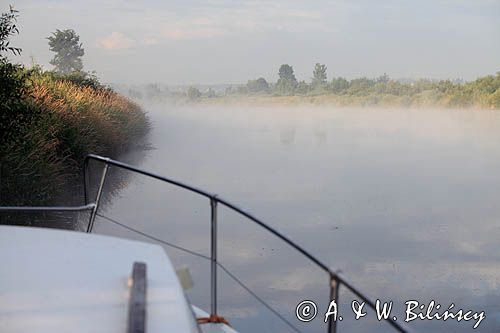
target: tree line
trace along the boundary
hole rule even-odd
[[[316,63],[313,69],[310,83],[296,78],[293,67],[288,64],[282,64],[278,70],[278,80],[273,83],[262,77],[250,80],[245,85],[230,86],[223,92],[215,94],[213,90],[202,93],[197,88],[191,87],[187,90],[186,96],[191,100],[221,96],[245,96],[249,95],[276,96],[329,96],[344,104],[393,104],[406,106],[417,105],[434,105],[452,107],[465,107],[474,106],[490,108],[500,108],[500,72],[468,82],[464,82],[460,80],[437,80],[423,79],[402,81],[392,79],[386,74],[373,78],[362,77],[349,80],[342,77],[335,77],[328,80],[326,64]]]

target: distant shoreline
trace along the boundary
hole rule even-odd
[[[314,105],[344,107],[395,107],[500,110],[500,71],[499,73],[479,78],[474,81],[464,83],[449,81],[442,81],[436,82],[424,79],[406,83],[393,80],[386,76],[370,79],[365,77],[349,80],[342,78],[335,78],[326,82],[326,75],[321,82],[313,82],[309,84],[303,81],[297,82],[294,76],[290,79],[281,78],[275,83],[269,83],[263,78],[248,81],[247,85],[230,86],[222,90],[218,87],[201,90],[195,86],[191,86],[185,90],[174,90],[156,85],[150,85],[140,89],[127,88],[125,92],[134,99],[163,100],[168,100],[178,104],[190,103],[207,104],[270,106]]]
[[[449,99],[443,98],[436,101],[410,100],[404,97],[387,95],[373,96],[356,96],[330,95],[304,96],[295,95],[291,96],[255,95],[242,95],[238,96],[233,95],[229,96],[220,96],[208,98],[203,98],[193,101],[187,101],[187,103],[197,105],[218,105],[241,106],[253,106],[262,107],[285,106],[289,107],[300,106],[318,106],[341,107],[367,107],[390,108],[428,108],[451,109],[490,110],[500,111],[500,108],[490,107],[486,107],[483,105],[454,105],[450,103]]]

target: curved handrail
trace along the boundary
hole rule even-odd
[[[337,273],[332,272],[327,265],[322,262],[307,251],[285,236],[273,228],[263,222],[254,216],[216,194],[210,193],[198,188],[173,179],[169,178],[150,172],[138,168],[125,163],[108,158],[93,154],[88,154],[85,159],[85,166],[88,166],[88,160],[92,159],[123,168],[127,170],[136,172],[140,174],[154,178],[199,194],[208,198],[216,201],[244,216],[256,223],[287,243],[323,269],[326,272],[336,275]]]
[[[0,212],[57,212],[79,212],[88,210],[92,210],[95,206],[95,204],[85,204],[87,205],[79,206],[33,206],[29,207],[21,206],[4,206],[0,207]]]
[[[329,274],[331,283],[331,295],[336,295],[332,298],[338,298],[338,288],[343,285],[366,303],[371,309],[376,310],[375,302],[371,300],[357,288],[347,281],[346,277],[338,270],[334,270],[283,234],[254,216],[225,199],[217,195],[180,181],[165,177],[113,159],[94,154],[90,154],[85,157],[84,164],[84,188],[85,204],[88,205],[88,196],[87,185],[88,179],[87,172],[90,159],[102,162],[105,164],[102,177],[93,211],[87,232],[92,232],[93,220],[97,211],[102,188],[105,180],[107,167],[111,165],[162,181],[182,188],[210,199],[212,210],[212,258],[213,264],[212,268],[218,265],[216,258],[216,239],[214,240],[214,227],[216,232],[216,216],[217,202],[240,214],[262,227],[295,249],[322,269]],[[384,320],[394,328],[400,332],[410,332],[411,330],[405,325],[388,318]],[[215,302],[212,308],[213,315],[216,315],[216,289],[212,294],[212,302]],[[329,324],[329,332],[336,332],[336,323],[330,319]],[[216,272],[212,272],[212,288],[216,288],[215,273]],[[215,245],[215,255],[214,252],[214,243]]]

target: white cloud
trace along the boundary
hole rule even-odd
[[[99,47],[100,47],[107,50],[114,50],[127,49],[133,47],[135,43],[134,40],[133,40],[118,32],[112,32],[109,36],[99,39],[98,42]]]

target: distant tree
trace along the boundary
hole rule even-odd
[[[16,55],[20,55],[21,51],[21,48],[14,47],[10,46],[10,42],[9,40],[10,36],[14,35],[19,33],[16,23],[18,15],[18,11],[11,6],[9,8],[9,12],[1,14],[0,19],[0,53],[9,51]],[[5,57],[2,54],[1,57]]]
[[[236,92],[237,94],[241,94],[243,95],[248,94],[248,90],[246,85],[241,85],[236,88]]]
[[[59,30],[58,28],[49,38],[48,36],[50,50],[56,53],[54,57],[50,62],[50,64],[54,65],[57,72],[64,74],[70,73],[74,71],[81,71],[83,68],[82,60],[81,58],[84,54],[84,50],[81,43],[79,41],[79,37],[73,29]]]
[[[386,84],[390,81],[390,77],[385,73],[384,74],[376,79],[377,84],[378,83],[382,83]]]
[[[255,80],[249,80],[247,83],[247,87],[248,91],[252,93],[265,92],[269,90],[269,85],[267,81],[263,78],[261,77]]]
[[[303,81],[298,82],[297,86],[295,90],[296,93],[303,95],[307,94],[310,90],[311,87],[306,82],[302,80]]]
[[[349,93],[355,94],[358,95],[368,95],[370,91],[369,91],[371,87],[372,87],[376,84],[376,80],[365,78],[367,77],[363,77],[361,78],[357,78],[350,81],[349,86]]]
[[[211,98],[212,98],[216,97],[216,92],[211,87],[207,90],[206,95],[206,97]]]
[[[293,67],[287,64],[284,64],[280,66],[279,71],[279,79],[285,81],[291,81],[296,83],[297,81],[296,76],[295,78]]]
[[[192,87],[189,87],[187,92],[187,96],[189,100],[195,100],[199,99],[202,95],[202,94],[197,88],[190,86]]]
[[[286,93],[293,93],[298,84],[297,80],[294,74],[293,67],[287,64],[284,64],[280,66],[279,71],[279,78],[276,87],[279,92]]]
[[[329,87],[332,92],[337,94],[346,91],[349,87],[349,83],[345,78],[339,77],[338,78],[334,78],[331,82]]]
[[[313,71],[312,85],[313,89],[326,87],[327,82],[327,76],[326,72],[327,68],[325,64],[316,63],[315,67]]]
[[[224,92],[225,95],[229,95],[234,93],[233,88],[232,86],[228,86],[228,88],[227,86]]]
[[[496,77],[493,77],[494,82],[496,82],[496,90],[489,95],[489,105],[491,108],[495,108],[500,109],[500,72],[496,72]]]

